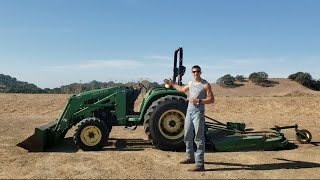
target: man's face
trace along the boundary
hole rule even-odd
[[[192,70],[192,74],[194,78],[200,77],[201,73],[200,69],[194,68]]]

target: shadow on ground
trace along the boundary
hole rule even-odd
[[[225,166],[222,168],[206,169],[206,171],[226,171],[245,170],[270,170],[289,169],[295,169],[314,168],[319,168],[320,166],[320,164],[318,163],[301,161],[297,161],[284,159],[280,158],[276,158],[277,160],[286,161],[282,163],[262,164],[253,164],[255,165],[248,164],[232,163],[214,162],[207,162],[204,164],[213,165],[218,165]]]
[[[110,138],[106,147],[103,148],[104,151],[142,151],[146,149],[150,149],[154,148],[150,141],[138,138],[134,139],[126,139]]]
[[[320,142],[311,142],[309,143],[315,146],[319,146]]]
[[[260,151],[279,151],[290,150],[297,149],[299,146],[293,143],[291,143],[289,142],[286,146],[282,148],[278,148],[267,150],[261,149],[260,147],[254,148],[255,147],[250,147],[245,149],[237,150],[221,151],[224,152],[243,152]],[[214,145],[210,144],[207,144],[206,142],[206,153],[215,153],[219,151],[216,151]]]
[[[102,150],[103,151],[142,151],[148,148],[154,148],[154,147],[150,142],[150,141],[142,139],[126,139],[110,138],[107,144]],[[46,150],[46,152],[56,152],[73,153],[78,151],[79,150],[75,145],[73,141],[72,137],[68,138],[65,138],[57,145],[51,148]]]

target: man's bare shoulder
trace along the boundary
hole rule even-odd
[[[206,81],[204,84],[204,89],[211,89],[211,84],[210,83]]]

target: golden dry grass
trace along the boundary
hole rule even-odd
[[[25,150],[14,145],[23,140],[34,132],[34,128],[45,124],[59,117],[63,110],[69,95],[25,94],[0,94],[0,120],[2,124],[0,128],[0,179],[10,179],[59,178],[63,179],[70,178],[86,179],[91,178],[97,179],[106,178],[126,179],[130,178],[167,179],[182,179],[186,178],[195,179],[320,179],[320,150],[319,146],[320,136],[320,96],[314,92],[304,91],[302,86],[296,85],[287,89],[294,89],[293,91],[278,89],[277,91],[270,89],[259,91],[259,87],[252,87],[245,89],[245,85],[238,90],[240,94],[236,94],[236,89],[229,90],[221,89],[213,86],[216,93],[216,103],[206,107],[206,115],[222,121],[236,121],[245,122],[248,126],[256,130],[269,128],[275,125],[292,125],[296,123],[302,128],[310,130],[313,134],[313,144],[300,145],[295,139],[294,130],[284,130],[285,135],[288,139],[299,146],[297,149],[278,151],[225,152],[206,152],[205,159],[207,172],[193,173],[185,170],[192,165],[181,165],[177,162],[184,158],[184,152],[169,152],[153,149],[152,145],[148,142],[141,126],[134,131],[127,131],[120,127],[114,127],[110,135],[110,143],[103,151],[95,152],[85,152],[75,149],[70,138],[73,134],[74,128],[69,131],[64,142],[48,152],[36,153],[29,153]],[[251,88],[255,88],[253,93]]]

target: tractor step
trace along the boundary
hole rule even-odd
[[[140,121],[140,117],[139,119],[140,115],[129,115],[125,117],[127,118],[129,122],[139,122]]]

